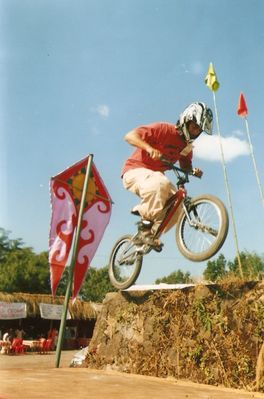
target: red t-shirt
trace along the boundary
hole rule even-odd
[[[162,153],[162,155],[172,163],[179,162],[181,168],[189,170],[192,166],[192,149],[188,150],[186,141],[173,124],[162,122],[158,122],[144,126],[141,126],[135,129],[143,140]],[[171,168],[167,165],[166,165],[160,160],[153,160],[146,151],[138,148],[136,148],[129,158],[124,163],[121,174],[123,176],[128,170],[141,167],[150,169],[154,171],[159,171],[163,172]],[[183,151],[184,155],[181,152]]]

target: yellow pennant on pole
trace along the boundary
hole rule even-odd
[[[210,90],[215,91],[213,92],[217,91],[220,85],[218,81],[214,70],[212,62],[211,64],[210,62],[207,74],[205,78],[205,82],[207,86],[208,86]]]

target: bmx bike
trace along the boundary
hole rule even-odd
[[[217,253],[222,246],[226,238],[228,231],[229,221],[227,211],[222,201],[218,198],[209,194],[204,194],[192,198],[187,195],[185,184],[189,182],[189,175],[194,175],[191,173],[187,173],[180,168],[166,161],[170,166],[176,177],[177,192],[168,200],[164,210],[164,217],[152,239],[158,239],[164,233],[176,211],[178,212],[176,227],[176,243],[179,250],[184,257],[195,262],[205,261]],[[154,249],[140,230],[135,235],[127,234],[120,237],[113,247],[110,257],[108,268],[109,278],[112,285],[116,288],[122,290],[129,288],[137,279],[140,273],[143,262],[143,257]]]

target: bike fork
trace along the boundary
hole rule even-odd
[[[193,225],[193,223],[190,217],[189,212],[184,202],[183,203],[182,205],[188,221],[190,225]]]

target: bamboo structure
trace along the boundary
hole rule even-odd
[[[0,292],[0,302],[14,303],[18,302],[22,302],[26,303],[27,309],[27,316],[33,318],[40,317],[40,313],[39,304],[41,303],[57,305],[63,305],[65,298],[64,296],[59,296],[53,297],[52,295],[42,294],[16,293],[12,293]],[[83,320],[96,319],[100,310],[102,305],[97,303],[87,302],[81,301],[80,299],[76,299],[74,302],[70,299],[68,309],[73,320]]]

